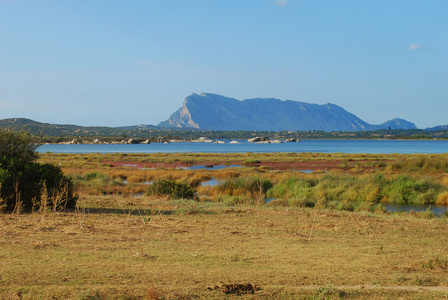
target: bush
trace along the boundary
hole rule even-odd
[[[28,211],[41,207],[41,198],[50,199],[48,205],[52,205],[54,210],[75,206],[76,200],[73,194],[73,185],[70,179],[63,175],[59,167],[48,164],[40,164],[36,162],[38,155],[36,151],[37,147],[33,137],[28,132],[14,132],[7,130],[0,130],[0,197],[3,199],[6,210],[11,211],[18,208]],[[46,202],[43,206],[47,206]]]
[[[438,194],[445,192],[445,188],[440,184],[434,181],[431,181],[427,179],[417,179],[407,176],[403,175],[399,175],[391,182],[387,190],[387,193],[394,203],[425,204],[432,204],[436,203]]]
[[[22,165],[30,162],[34,162],[38,157],[36,150],[38,148],[38,144],[34,142],[34,139],[30,133],[23,131],[19,132],[15,132],[8,130],[4,130],[0,129],[0,162],[3,166],[5,162],[8,162],[12,160],[18,165]]]
[[[152,196],[167,196],[173,199],[194,199],[196,193],[194,189],[189,184],[185,183],[177,182],[168,178],[167,180],[162,180],[156,181],[148,187],[147,195]]]

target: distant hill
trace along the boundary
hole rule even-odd
[[[204,93],[200,95],[193,94],[185,98],[183,105],[180,109],[172,114],[168,120],[160,123],[158,127],[196,128],[204,130],[225,130],[229,131],[236,130],[279,131],[283,130],[298,131],[318,130],[327,131],[354,131],[388,129],[416,129],[415,124],[399,118],[388,121],[380,125],[371,125],[339,106],[332,104],[320,105],[288,100],[284,101],[270,98],[255,98],[241,101],[215,94]]]
[[[98,137],[100,141],[109,142],[116,142],[127,141],[130,139],[144,140],[149,139],[151,143],[159,141],[159,137],[163,137],[167,139],[182,140],[198,139],[200,137],[207,137],[211,139],[221,140],[226,139],[247,139],[255,137],[257,135],[274,139],[286,139],[290,138],[303,139],[448,139],[448,130],[439,129],[433,130],[413,129],[405,130],[397,129],[393,130],[392,126],[396,126],[402,122],[398,119],[384,123],[383,126],[390,126],[391,128],[368,131],[337,131],[327,132],[319,130],[299,131],[265,131],[257,130],[255,133],[253,130],[247,131],[234,130],[230,131],[208,130],[204,130],[188,127],[184,128],[178,127],[177,128],[171,127],[164,128],[151,125],[140,125],[121,127],[116,128],[110,127],[86,127],[75,125],[65,125],[42,123],[27,119],[16,118],[0,120],[0,128],[7,128],[13,130],[25,130],[30,132],[38,137],[40,143],[50,143],[69,142],[73,140],[91,143]]]
[[[157,130],[161,129],[157,126],[151,125],[147,125],[144,124],[140,125],[125,126],[117,127],[114,128],[118,129],[123,129],[144,130]]]
[[[430,128],[424,129],[428,131],[433,131],[448,130],[448,125],[441,125],[439,126],[438,126]]]
[[[26,130],[35,135],[52,136],[78,136],[82,137],[89,136],[94,136],[98,137],[105,136],[117,136],[126,135],[130,137],[141,135],[149,130],[158,129],[158,127],[151,125],[140,125],[115,128],[116,127],[94,126],[64,125],[58,124],[41,123],[29,119],[21,118],[13,118],[7,119],[0,120],[0,128],[8,128],[14,130]]]

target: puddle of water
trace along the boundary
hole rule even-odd
[[[194,170],[211,169],[217,169],[217,170],[229,168],[236,168],[243,167],[240,165],[193,165],[195,166],[185,167],[181,167],[182,169],[189,170]]]
[[[218,185],[222,182],[221,180],[217,180],[214,178],[210,179],[212,180],[206,181],[201,183],[201,186],[207,186],[214,187]]]
[[[384,206],[388,212],[408,212],[412,211],[417,212],[425,211],[428,209],[438,216],[442,216],[448,212],[448,206],[429,205],[409,204],[384,204]]]
[[[300,172],[310,174],[317,171],[320,172],[322,171],[319,170],[312,170],[305,169],[301,170],[291,170],[294,172]],[[324,173],[328,173],[328,171],[326,170],[323,171]]]
[[[417,212],[425,211],[428,209],[432,212],[437,216],[442,216],[446,214],[448,214],[448,206],[430,205],[407,204],[383,204],[387,211],[392,212],[408,212],[412,211]],[[278,200],[278,198],[271,197],[273,198],[266,198],[264,202],[266,204],[267,204],[273,201]]]
[[[279,200],[278,199],[273,197],[271,198],[267,198],[264,200],[264,204],[267,204],[275,200]]]

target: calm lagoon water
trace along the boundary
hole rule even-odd
[[[439,141],[435,140],[427,141],[378,140],[303,140],[299,142],[276,144],[267,144],[249,143],[246,141],[240,141],[240,144],[229,144],[230,140],[226,140],[226,144],[204,143],[198,143],[190,142],[165,144],[161,143],[145,144],[110,144],[52,145],[43,145],[38,148],[38,152],[69,153],[201,153],[244,153],[248,152],[259,153],[282,152],[294,152],[298,153],[303,152],[340,153],[399,153],[403,154],[420,153],[444,153],[448,152],[448,141]]]
[[[448,206],[430,205],[408,204],[384,204],[384,205],[386,209],[387,210],[391,212],[409,212],[413,211],[416,212],[420,212],[428,210],[428,209],[437,216],[441,216],[447,213],[448,213]]]

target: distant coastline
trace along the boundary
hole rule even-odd
[[[48,144],[42,145],[37,149],[41,153],[148,153],[261,153],[305,153],[309,152],[318,153],[365,153],[378,154],[391,153],[414,154],[426,154],[446,153],[448,148],[448,140],[442,140],[338,140],[334,139],[330,140],[322,140],[314,139],[312,140],[302,140],[301,142],[275,143],[251,143],[246,140],[235,141],[238,143],[230,143],[234,140],[226,140],[225,143],[199,142],[186,142],[139,144]]]
[[[232,140],[230,139],[212,140],[208,139],[203,141],[197,140],[190,140],[170,140],[164,141],[134,140],[131,142],[125,140],[108,142],[99,140],[98,142],[87,140],[83,140],[76,142],[71,141],[50,143],[48,142],[39,144],[46,145],[118,145],[159,144],[182,143],[200,143],[223,144],[235,144],[249,142],[245,139],[236,139]],[[413,138],[395,138],[391,139],[383,138],[314,138],[308,140],[324,141],[328,140],[329,141],[397,141],[447,141],[447,138],[435,138],[431,139],[421,138],[411,139]],[[292,141],[284,140],[267,140],[269,141],[253,142],[253,144],[275,144],[288,143]],[[303,140],[298,140],[294,142],[300,142]]]

